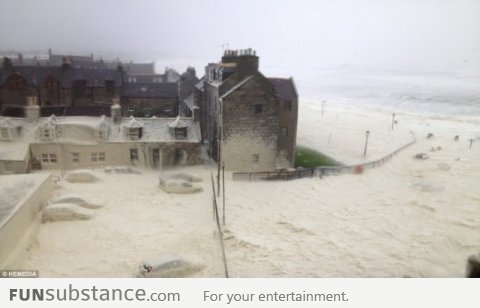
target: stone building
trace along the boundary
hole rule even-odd
[[[109,111],[112,99],[119,96],[122,83],[122,75],[118,70],[77,68],[73,67],[66,61],[62,66],[32,66],[4,67],[0,75],[0,111],[2,115],[24,117],[23,111],[28,102],[29,97],[36,97],[43,114],[48,115],[52,114],[63,115],[73,114],[80,115],[86,110],[98,114]]]
[[[220,63],[211,63],[206,67],[205,76],[201,85],[196,86],[196,97],[201,96],[200,106],[202,133],[203,140],[207,143],[209,153],[215,160],[225,161],[226,168],[235,170],[264,171],[292,167],[294,162],[294,156],[296,139],[298,108],[298,96],[293,79],[273,78],[267,78],[259,70],[259,58],[253,50],[226,50]]]
[[[179,104],[182,99],[192,93],[194,84],[198,81],[193,68],[188,68],[186,72],[181,75],[175,71],[167,68],[164,74],[153,74],[153,65],[149,68],[132,70],[136,63],[131,63],[126,66],[117,64],[117,68],[111,68],[103,62],[95,62],[92,57],[73,56],[64,58],[61,65],[53,66],[14,65],[8,58],[4,59],[0,74],[0,115],[20,117],[24,116],[23,109],[27,104],[28,97],[36,96],[43,116],[52,115],[93,116],[108,115],[114,98],[120,98],[125,116],[133,115],[139,116],[176,117],[179,113]],[[57,64],[60,56],[50,54],[50,58]],[[141,72],[145,74],[132,74],[132,72]]]
[[[178,115],[178,103],[179,99],[178,94],[178,83],[142,83],[136,82],[134,83],[127,83],[123,86],[121,96],[121,103],[124,116],[135,115],[135,116],[148,117],[154,116],[159,117],[174,117]]]

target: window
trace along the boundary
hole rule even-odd
[[[186,139],[187,135],[187,128],[185,127],[183,128],[175,128],[174,131],[175,135],[175,139]]]
[[[138,149],[134,148],[135,149],[130,149],[130,160],[138,160]]]
[[[253,163],[257,163],[259,162],[259,158],[260,158],[259,154],[254,154],[253,153],[252,158]]]
[[[105,152],[92,152],[91,155],[91,161],[94,162],[104,162],[105,160]]]
[[[107,139],[107,130],[105,129],[100,129],[98,132],[98,137],[100,140],[104,140]]]
[[[282,127],[281,130],[281,137],[287,137],[288,135],[288,127]]]
[[[262,113],[263,109],[263,105],[261,104],[256,104],[254,110],[255,110],[255,114],[259,114]]]
[[[129,139],[133,140],[140,139],[141,137],[141,129],[139,128],[130,128],[128,129],[127,130],[126,135]]]
[[[72,155],[72,162],[78,162],[80,161],[79,154],[80,153],[71,153]]]
[[[41,155],[41,159],[42,163],[53,164],[57,163],[57,158],[56,154],[52,153],[44,153],[42,154]]]
[[[112,96],[115,94],[115,82],[112,80],[106,80],[105,83],[105,90],[107,95]]]
[[[44,128],[42,131],[41,137],[44,139],[49,140],[53,138],[54,137],[54,133],[53,128],[47,127],[49,128]]]
[[[130,112],[134,112],[136,108],[135,105],[129,105],[128,108],[129,113]]]
[[[286,101],[288,102],[284,102],[284,110],[287,111],[291,111],[292,109],[292,102],[290,101]]]
[[[152,113],[151,110],[152,109],[150,104],[146,103],[148,104],[145,104],[143,109],[144,111],[144,116],[146,117],[150,117]]]
[[[0,128],[0,137],[3,139],[10,139],[10,134],[8,128]]]

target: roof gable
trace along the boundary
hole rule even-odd
[[[298,96],[296,90],[293,80],[294,79],[278,78],[268,78],[268,79],[273,86],[274,87],[275,95],[280,99],[284,101],[293,101],[297,100]]]

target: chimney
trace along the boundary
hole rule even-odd
[[[37,104],[37,97],[35,96],[30,96],[26,98],[28,103],[24,108],[26,116],[28,122],[37,122],[40,116],[40,108]]]
[[[122,112],[120,104],[120,99],[116,98],[115,97],[112,101],[113,103],[111,107],[111,117],[113,120],[113,122],[117,124],[120,123],[121,119],[121,112]]]
[[[237,68],[238,72],[242,72],[246,75],[258,72],[259,66],[259,58],[256,54],[255,50],[248,48],[249,49],[237,50],[232,50],[225,53],[221,60],[222,63],[235,63]]]

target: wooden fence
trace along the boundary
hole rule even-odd
[[[305,177],[312,177],[314,173],[314,168],[309,168],[307,169],[298,169],[291,171],[283,171],[261,172],[237,172],[233,173],[233,180],[240,181],[250,181],[273,180],[290,180],[297,179]]]
[[[233,172],[233,181],[258,181],[281,180],[292,180],[306,177],[334,175],[356,173],[361,173],[366,169],[370,169],[378,167],[389,161],[393,157],[416,142],[415,137],[413,141],[399,148],[391,153],[380,159],[373,161],[354,165],[346,166],[320,167],[301,169],[296,169],[292,171],[253,172]]]

